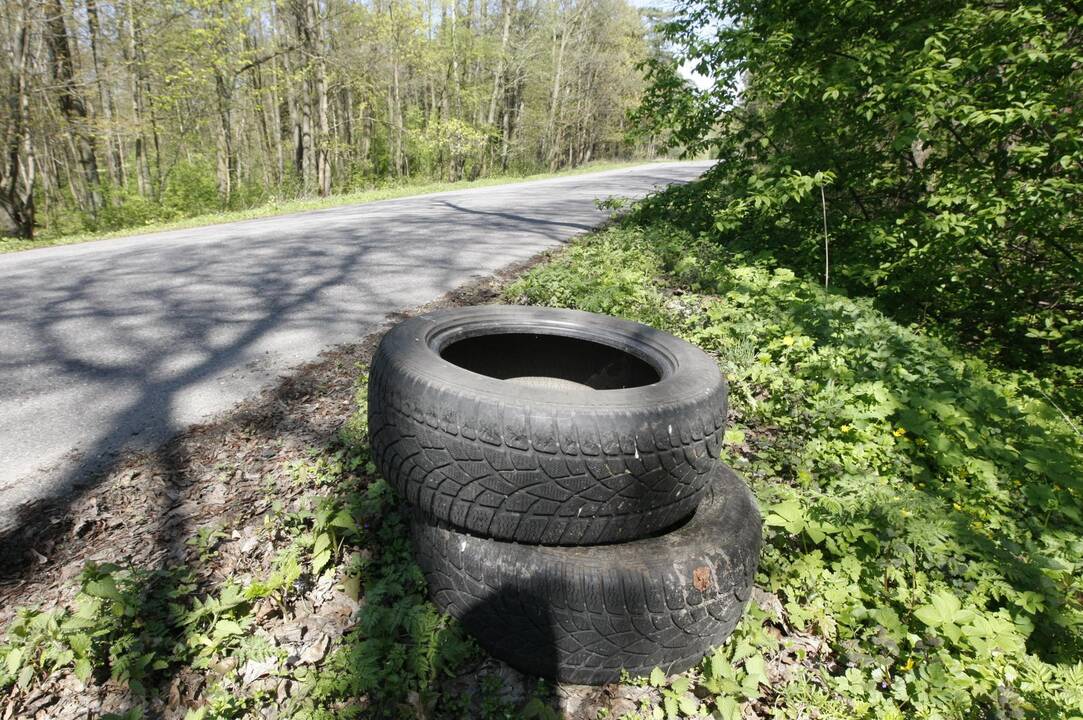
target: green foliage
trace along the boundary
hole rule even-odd
[[[62,609],[43,612],[27,609],[21,610],[17,621],[9,628],[6,642],[0,648],[6,671],[0,674],[0,688],[15,683],[23,689],[40,676],[68,667],[86,684],[95,673],[125,682],[137,691],[142,691],[145,679],[185,655],[177,631],[182,623],[183,608],[180,604],[193,588],[189,579],[180,574],[121,570],[117,566],[88,564],[80,577],[81,591],[75,599],[73,612]]]
[[[225,209],[220,201],[213,167],[210,162],[178,162],[164,179],[160,199],[143,196],[133,186],[119,187],[105,184],[102,188],[103,206],[96,214],[80,213],[77,220],[49,228],[54,235],[75,233],[81,231],[105,232],[127,228],[145,226],[218,211]],[[234,206],[251,206],[263,200],[261,195],[245,198],[242,193],[235,193]],[[49,224],[54,225],[59,218],[51,218]]]
[[[742,634],[698,670],[700,692],[709,693],[721,717],[739,717],[741,703],[759,702],[777,717],[805,717],[803,708],[813,704],[825,717],[1083,717],[1083,443],[1072,424],[1036,392],[1030,377],[993,368],[884,317],[868,303],[829,293],[787,271],[737,258],[710,240],[664,226],[636,227],[628,224],[568,250],[559,260],[532,271],[509,289],[508,296],[539,303],[605,310],[671,330],[717,356],[731,383],[731,418],[724,457],[748,477],[762,505],[766,539],[758,584],[779,597],[791,632],[813,634],[828,644],[831,664],[795,663],[787,683],[764,683],[761,662],[742,646]],[[768,659],[788,650],[786,636],[777,652],[762,640]],[[758,631],[761,621],[752,615],[742,633]],[[675,695],[658,709],[671,718]]]
[[[162,194],[162,204],[167,215],[189,216],[212,212],[222,209],[214,169],[210,161],[185,162],[181,161],[170,170]]]
[[[356,627],[347,634],[340,649],[335,652],[312,681],[312,695],[317,707],[329,707],[344,699],[367,696],[370,711],[377,716],[394,716],[412,695],[419,707],[431,707],[436,698],[430,691],[437,676],[452,670],[477,651],[459,627],[427,601],[423,574],[413,561],[405,519],[395,508],[393,492],[385,482],[377,481],[369,486],[359,503],[360,516],[372,542],[367,545],[370,554],[359,560],[355,569],[364,581],[365,611]]]
[[[934,320],[967,343],[1014,367],[1041,367],[1062,386],[1057,389],[1078,411],[1083,405],[1078,392],[1083,362],[1083,247],[1079,211],[1083,187],[1083,118],[1077,109],[1083,86],[1079,9],[1071,2],[873,2],[683,0],[664,31],[678,58],[657,60],[648,68],[653,85],[639,114],[656,128],[674,128],[673,139],[696,153],[708,149],[722,160],[702,187],[662,198],[651,208],[671,218],[679,213],[699,231],[731,247],[772,255],[780,264],[824,280],[825,243],[830,245],[831,284],[869,295],[904,323]],[[692,87],[676,73],[682,61],[714,81],[705,91]]]
[[[481,171],[486,149],[493,138],[485,131],[457,118],[452,118],[445,120],[434,120],[419,128],[412,136],[411,146],[419,164],[431,176],[439,176],[442,170],[448,181],[456,181],[464,177],[476,177]]]
[[[240,696],[227,690],[219,684],[211,688],[207,702],[199,708],[193,709],[185,713],[184,720],[237,720],[248,717],[253,717],[252,713],[260,708],[259,697]]]
[[[640,318],[648,324],[664,326],[667,321],[661,289],[651,282],[644,282],[644,278],[652,278],[657,260],[650,253],[640,254],[625,251],[625,238],[621,233],[605,232],[595,237],[590,244],[574,247],[565,261],[545,265],[545,272],[529,273],[513,283],[504,293],[511,300],[527,300],[531,303],[556,307],[572,307],[591,312]],[[620,256],[621,264],[610,263],[612,256]]]
[[[164,205],[141,195],[134,188],[109,186],[103,189],[103,206],[96,215],[81,214],[79,227],[53,227],[55,219],[50,217],[49,226],[56,234],[77,232],[81,230],[91,230],[100,232],[124,228],[146,226],[184,216],[186,213],[177,209],[174,205]]]
[[[196,549],[201,561],[205,562],[217,555],[217,548],[219,541],[227,536],[220,528],[214,525],[208,525],[198,529],[196,535],[185,542]]]
[[[22,609],[0,648],[3,668],[0,672],[0,688],[16,685],[24,690],[35,680],[62,669],[69,669],[85,684],[94,677],[122,682],[141,695],[156,676],[183,663],[204,669],[211,661],[228,653],[245,634],[250,597],[240,586],[226,583],[217,594],[200,597],[189,574],[184,569],[148,571],[105,564],[88,564],[80,578],[81,590],[74,600],[72,610],[59,608],[46,612]]]

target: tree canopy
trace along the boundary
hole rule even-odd
[[[648,67],[651,86],[640,115],[693,152],[708,148],[722,159],[711,181],[687,208],[695,211],[700,228],[733,247],[768,254],[847,289],[874,295],[884,308],[906,321],[934,320],[966,341],[1014,365],[1049,368],[1068,386],[1078,386],[1083,355],[1083,239],[1080,234],[1079,202],[1083,194],[1083,72],[1083,26],[1078,6],[1069,0],[1030,2],[756,0],[682,0],[675,19],[662,29],[677,58],[657,58]],[[676,70],[682,61],[713,81],[705,90],[689,84]]]
[[[644,80],[634,66],[655,52],[645,19],[625,0],[50,0],[26,2],[0,1],[0,82],[8,101],[0,120],[4,157],[0,170],[0,235],[96,231],[305,195],[325,195],[408,178],[455,180],[497,173],[551,170],[636,151],[627,138],[627,111],[637,103]]]

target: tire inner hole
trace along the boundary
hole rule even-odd
[[[440,352],[444,359],[462,368],[479,374],[520,384],[559,390],[577,389],[585,390],[623,389],[648,385],[659,381],[660,373],[649,364],[635,355],[604,344],[567,336],[521,333],[497,333],[469,337],[450,344]]]

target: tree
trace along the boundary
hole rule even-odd
[[[72,48],[68,36],[64,10],[60,0],[45,0],[44,9],[46,16],[46,37],[50,55],[50,66],[52,78],[56,85],[58,104],[66,122],[69,135],[84,176],[84,205],[93,214],[101,208],[100,182],[97,163],[95,139],[89,127],[90,115],[76,83]]]
[[[678,57],[653,61],[649,69],[652,85],[639,116],[693,152],[710,151],[722,159],[704,196],[697,199],[700,219],[724,243],[773,253],[776,259],[824,277],[825,241],[829,246],[831,283],[876,296],[882,307],[909,321],[937,321],[964,341],[1020,366],[1054,368],[1070,384],[1079,382],[1083,356],[1083,237],[1080,232],[1079,200],[1083,195],[1083,116],[1078,111],[1083,93],[1083,35],[1077,7],[1067,0],[1016,2],[774,2],[689,0],[664,30]],[[700,91],[677,72],[683,62],[713,82]]]
[[[4,146],[5,156],[0,177],[0,205],[8,219],[8,224],[19,238],[33,238],[35,226],[34,186],[36,175],[36,160],[31,139],[30,96],[32,45],[33,41],[31,8],[28,4],[21,6],[17,12],[5,12],[7,72],[8,76],[7,120],[4,124]]]
[[[646,27],[628,0],[95,0],[43,0],[40,4],[1,0],[5,35],[0,77],[8,94],[0,125],[6,152],[0,189],[13,232],[27,233],[36,221],[44,234],[115,228],[297,196],[325,196],[399,178],[459,180],[494,172],[526,173],[636,152],[638,146],[626,134],[626,110],[635,104],[644,84],[635,64],[647,56]],[[19,53],[16,40],[25,24],[29,52]]]

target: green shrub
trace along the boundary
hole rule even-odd
[[[105,203],[96,221],[90,219],[86,220],[86,229],[98,232],[105,232],[161,222],[178,218],[183,215],[175,208],[171,208],[141,195],[133,188],[112,188],[105,196]]]
[[[176,217],[188,217],[217,211],[222,209],[214,166],[210,161],[198,161],[190,162],[182,161],[172,168],[167,176],[161,199],[161,203],[167,211]]]
[[[701,221],[709,214],[711,236],[732,247],[772,254],[780,264],[824,280],[825,242],[829,243],[831,284],[876,297],[880,306],[906,323],[934,320],[968,344],[1014,367],[1038,368],[1076,390],[1075,408],[1083,408],[1079,394],[1083,357],[1083,237],[1078,201],[1083,194],[1083,116],[1077,109],[1083,90],[1083,46],[1079,42],[1079,8],[1070,0],[991,2],[907,0],[903,2],[782,0],[777,2],[683,0],[664,32],[678,57],[658,60],[650,68],[652,84],[640,116],[695,152],[709,149],[722,160],[699,192],[682,194]],[[705,91],[685,83],[676,69],[682,60],[714,81]]]
[[[736,699],[762,702],[777,717],[804,717],[809,704],[823,717],[1083,717],[1083,448],[1077,428],[1033,390],[1032,379],[961,355],[933,338],[892,322],[866,302],[827,292],[790,271],[728,255],[714,243],[665,226],[617,228],[533,271],[509,289],[509,296],[544,304],[609,311],[673,331],[715,355],[730,379],[732,408],[725,457],[749,478],[764,510],[766,541],[758,584],[779,596],[785,610],[783,645],[742,643],[766,621],[753,616],[735,640],[700,670],[714,707],[723,717],[738,717]],[[769,688],[743,684],[749,657],[778,658],[788,643],[811,634],[827,643],[825,655],[793,666],[790,681]]]

